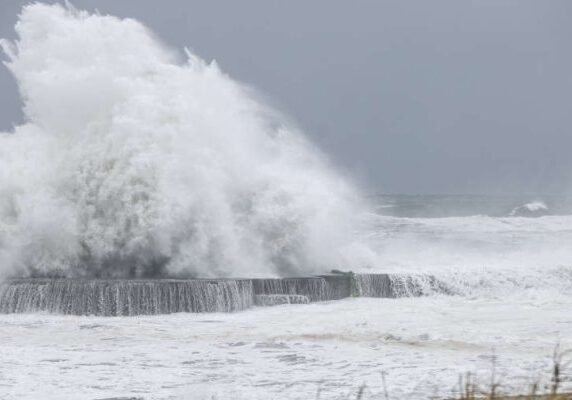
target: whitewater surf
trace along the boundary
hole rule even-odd
[[[351,234],[360,216],[367,210],[356,191],[288,120],[256,99],[256,92],[226,76],[214,62],[207,63],[187,50],[184,56],[162,45],[136,20],[93,15],[67,7],[36,4],[24,8],[16,27],[17,41],[2,41],[8,67],[16,79],[24,105],[26,123],[0,136],[0,262],[4,275],[81,277],[242,276],[272,276],[308,273],[343,266],[349,258],[354,260],[358,244],[352,244]]]
[[[7,399],[74,399],[80,392],[88,398],[141,397],[148,399],[199,398],[346,398],[367,384],[367,396],[385,398],[380,378],[383,372],[391,398],[425,399],[430,394],[448,396],[462,372],[474,372],[479,379],[488,380],[492,363],[498,376],[510,378],[507,390],[518,390],[538,378],[533,375],[551,368],[553,346],[572,347],[572,202],[567,198],[421,195],[365,196],[286,118],[262,101],[256,91],[230,78],[213,62],[206,62],[192,52],[168,48],[139,22],[57,5],[33,4],[23,8],[16,27],[16,41],[2,41],[7,66],[16,79],[24,105],[25,123],[0,134],[0,397]]]

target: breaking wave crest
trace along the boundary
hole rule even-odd
[[[328,164],[296,128],[257,99],[253,91],[227,77],[214,62],[209,64],[188,51],[186,60],[162,45],[136,20],[97,15],[56,5],[35,4],[24,7],[16,26],[17,42],[1,41],[9,61],[5,63],[16,78],[24,104],[26,123],[0,135],[0,263],[3,275],[41,275],[107,277],[293,275],[339,266],[368,250],[350,241],[357,217],[365,208],[356,190]]]
[[[572,285],[572,217],[551,204],[532,203],[517,208],[510,218],[505,211],[484,215],[471,215],[474,209],[502,208],[486,204],[487,198],[422,196],[395,199],[396,216],[375,215],[351,183],[338,173],[289,121],[260,101],[252,90],[226,76],[214,62],[209,64],[187,51],[186,58],[164,46],[136,20],[97,15],[56,5],[33,4],[24,8],[16,27],[18,41],[1,43],[23,99],[26,122],[11,132],[0,133],[0,276],[41,276],[118,278],[149,277],[260,277],[308,275],[336,269],[368,274],[391,273],[398,280],[391,284],[407,295],[444,293],[470,296],[501,295],[533,288],[568,293]],[[455,217],[425,212],[440,205],[462,205],[463,213]]]

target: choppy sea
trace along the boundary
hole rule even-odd
[[[85,317],[38,314],[0,316],[0,399],[98,399],[131,396],[147,399],[266,399],[353,398],[364,384],[364,398],[385,398],[386,391],[392,399],[426,399],[436,395],[446,397],[458,390],[459,377],[469,372],[485,387],[493,377],[508,392],[524,391],[533,383],[548,384],[554,348],[572,349],[572,220],[570,204],[563,197],[521,198],[474,196],[382,196],[375,199],[379,206],[366,230],[357,233],[379,249],[379,265],[363,267],[365,271],[382,269],[410,273],[427,272],[435,275],[456,289],[455,295],[431,294],[419,298],[379,299],[353,298],[331,302],[259,308],[228,314],[181,314],[133,317]]]

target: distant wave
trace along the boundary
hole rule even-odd
[[[545,203],[541,201],[535,201],[516,207],[511,211],[510,216],[527,217],[536,217],[546,215],[549,213],[549,209]]]
[[[372,217],[372,226],[362,232],[362,240],[377,251],[374,265],[354,270],[361,273],[389,272],[410,276],[415,275],[435,277],[456,293],[483,293],[499,295],[506,291],[517,291],[531,288],[564,292],[572,287],[572,215],[527,218],[478,216],[437,218],[407,218],[382,216]]]

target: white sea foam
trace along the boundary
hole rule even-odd
[[[213,61],[210,65],[188,51],[186,60],[162,45],[138,21],[91,14],[58,5],[35,4],[24,7],[16,26],[17,42],[1,42],[23,98],[26,123],[0,136],[0,263],[5,274],[62,274],[68,276],[151,276],[160,275],[237,276],[282,275],[325,270],[353,259],[359,246],[350,242],[355,219],[364,210],[359,196],[349,182],[339,175],[295,127],[256,99],[254,92],[226,76]]]
[[[211,276],[247,276],[304,273],[336,267],[366,272],[399,272],[416,278],[429,294],[436,278],[456,295],[393,299],[352,298],[331,302],[259,308],[231,314],[182,314],[132,318],[78,317],[36,314],[0,315],[0,351],[4,365],[0,395],[4,399],[76,399],[78,391],[91,398],[138,396],[156,399],[211,397],[300,399],[353,397],[362,383],[368,384],[366,398],[384,398],[380,373],[386,373],[390,398],[424,399],[434,393],[448,397],[460,374],[473,371],[482,381],[489,382],[493,351],[502,386],[511,391],[522,390],[551,368],[553,345],[572,346],[572,247],[572,216],[515,217],[395,218],[368,214],[351,184],[339,176],[297,130],[256,99],[251,91],[228,78],[213,64],[207,64],[192,54],[184,61],[160,44],[137,21],[90,15],[56,6],[36,4],[24,9],[17,27],[17,43],[2,42],[24,99],[27,123],[0,137],[0,271],[5,274],[60,273],[70,276],[146,276],[160,273]],[[367,224],[355,233],[356,219]]]
[[[1,42],[22,95],[27,122],[0,136],[0,272],[5,275],[44,275],[125,277],[177,275],[244,277],[308,274],[337,268],[362,272],[393,272],[433,274],[462,293],[475,294],[480,282],[485,293],[532,286],[568,289],[572,264],[572,216],[544,216],[539,218],[478,216],[447,218],[408,218],[384,217],[373,214],[349,181],[343,178],[288,120],[264,105],[251,90],[227,77],[214,62],[209,64],[187,51],[187,59],[161,45],[138,21],[91,14],[54,5],[33,4],[24,8],[16,28],[19,38],[16,42]],[[539,210],[539,205],[529,204],[527,209]]]
[[[546,214],[549,210],[547,206],[544,202],[540,201],[535,201],[517,207],[512,210],[510,216],[541,216]]]
[[[450,398],[459,376],[467,372],[475,374],[484,388],[491,381],[492,355],[496,355],[496,374],[504,392],[526,392],[530,384],[542,379],[541,388],[548,384],[554,347],[559,341],[564,350],[572,347],[571,296],[536,297],[508,296],[499,299],[469,299],[451,296],[437,296],[403,299],[377,299],[355,298],[332,302],[258,308],[231,314],[176,314],[172,315],[110,318],[43,315],[0,315],[0,348],[4,365],[0,395],[4,399],[76,399],[79,387],[84,398],[139,397],[146,399],[269,399],[314,399],[320,390],[322,399],[353,399],[362,383],[368,385],[364,399],[384,399],[381,373],[385,373],[389,398],[420,400],[434,395],[438,398]],[[562,383],[570,389],[570,381]]]
[[[548,216],[536,218],[514,217],[499,218],[483,216],[440,218],[416,218],[378,217],[372,216],[370,221],[372,225],[363,231],[361,240],[376,250],[375,265],[358,268],[356,272],[373,273],[380,271],[399,273],[407,275],[421,274],[422,276],[431,275],[445,283],[453,292],[470,296],[506,295],[513,292],[528,289],[547,289],[555,292],[572,293],[572,249],[569,244],[572,240],[572,216]]]

